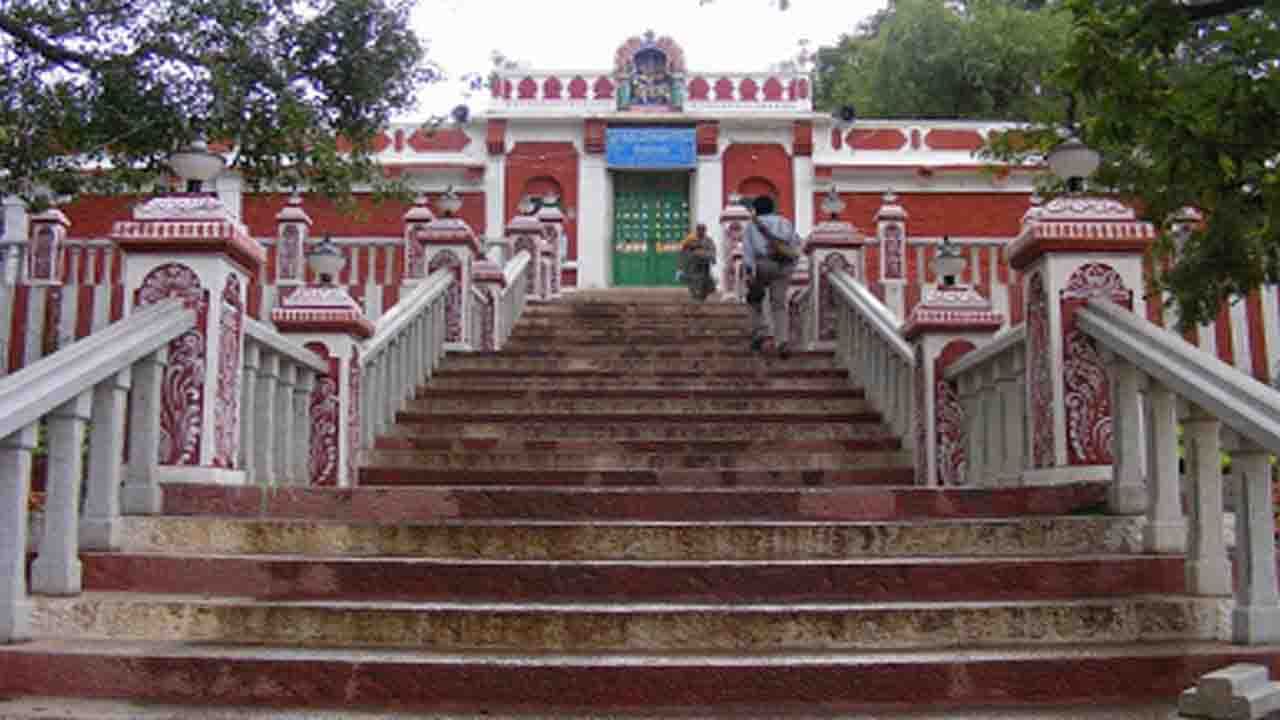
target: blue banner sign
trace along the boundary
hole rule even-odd
[[[656,169],[667,168],[690,168],[696,166],[696,145],[694,128],[608,127],[606,131],[606,163],[611,167]]]

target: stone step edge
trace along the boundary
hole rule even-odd
[[[1065,704],[1096,707],[1104,703],[1171,700],[1205,673],[1240,661],[1267,665],[1273,676],[1280,670],[1280,646],[1243,647],[1217,642],[1148,642],[1048,648],[1040,646],[893,651],[711,654],[603,653],[592,654],[491,652],[435,653],[393,648],[337,649],[81,639],[37,639],[28,643],[0,647],[0,696],[86,695],[91,697],[193,703],[203,706],[243,704],[343,709],[389,709],[459,713],[510,710],[527,718],[532,710],[558,718],[589,712],[643,712],[646,718],[663,711],[745,717],[740,710],[770,707],[769,718],[819,711],[899,712],[923,706],[933,711],[955,708],[1030,707]]]
[[[1047,599],[839,602],[830,601],[776,602],[758,601],[700,602],[683,600],[668,602],[655,601],[631,602],[581,600],[502,601],[486,600],[431,601],[343,599],[305,600],[258,599],[250,597],[119,591],[86,591],[74,596],[33,596],[32,603],[37,606],[66,606],[96,602],[119,603],[134,605],[172,605],[256,609],[435,613],[440,614],[536,615],[567,616],[583,615],[628,616],[652,614],[669,616],[719,614],[729,616],[769,615],[781,616],[897,612],[940,612],[1053,608],[1065,610],[1082,610],[1118,607],[1144,603],[1156,605],[1186,605],[1211,613],[1231,603],[1227,598],[1167,593],[1142,593],[1123,596]]]

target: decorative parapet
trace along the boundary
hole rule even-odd
[[[302,207],[302,198],[295,192],[286,205],[276,216],[277,223],[276,282],[282,284],[294,284],[303,282],[305,278],[304,265],[306,244],[312,224],[312,220]]]
[[[925,333],[961,331],[996,331],[1003,325],[1003,316],[992,311],[991,302],[970,286],[940,286],[931,290],[913,311],[903,329],[904,338],[910,341]]]
[[[113,226],[112,239],[127,253],[225,254],[252,276],[256,276],[258,267],[266,260],[266,250],[250,236],[246,227],[215,197],[158,197],[135,207],[132,221],[119,221]]]
[[[55,208],[51,208],[30,218],[30,231],[31,235],[27,257],[26,281],[32,283],[59,283],[62,276],[61,260],[62,256],[61,248],[66,239],[70,221],[64,213]]]
[[[1018,237],[1008,248],[1010,263],[1014,269],[1023,270],[1047,252],[1067,250],[1081,252],[1122,253],[1142,253],[1156,238],[1156,228],[1149,222],[1138,220],[1133,209],[1113,199],[1090,197],[1061,197],[1052,201],[1038,210],[1034,205],[1024,218],[1024,225]]]
[[[336,285],[313,285],[296,288],[271,314],[271,319],[281,332],[317,334],[333,333],[349,335],[363,339],[371,337],[374,330],[374,324],[366,318],[360,305],[349,295],[344,287]]]

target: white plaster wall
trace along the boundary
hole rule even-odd
[[[611,252],[612,182],[603,155],[583,155],[579,167],[579,176],[577,223],[578,239],[577,280],[579,288],[602,288],[611,285]]]

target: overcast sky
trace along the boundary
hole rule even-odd
[[[419,0],[414,19],[415,30],[429,43],[429,56],[450,74],[450,79],[425,89],[419,115],[444,113],[460,102],[469,102],[475,109],[484,109],[484,92],[465,101],[457,78],[468,72],[487,73],[491,66],[490,55],[494,49],[535,69],[610,69],[615,50],[629,37],[651,29],[658,35],[671,35],[684,50],[689,68],[716,71],[760,70],[796,54],[799,40],[807,39],[812,47],[834,42],[840,34],[854,28],[858,22],[886,4],[886,0],[793,0],[791,8],[782,13],[768,0],[719,0],[701,7],[698,0],[534,0]]]

